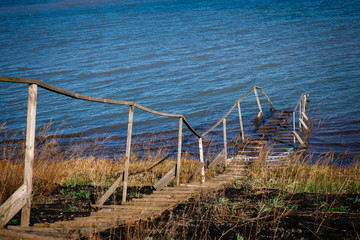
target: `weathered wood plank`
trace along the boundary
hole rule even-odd
[[[202,138],[199,138],[199,148],[200,158],[200,162],[202,166],[201,167],[201,183],[204,183],[205,181],[205,175],[204,160],[203,147]]]
[[[166,174],[153,186],[156,190],[160,190],[168,184],[171,180],[175,178],[176,167],[174,167]]]
[[[126,202],[127,189],[128,179],[129,164],[131,155],[131,143],[132,133],[133,121],[134,107],[135,106],[131,105],[129,107],[129,112],[128,131],[127,136],[126,155],[125,165],[124,176],[124,180],[123,189],[122,202]]]
[[[238,107],[239,117],[241,132],[242,141],[244,142],[245,138],[244,133],[243,124],[241,111],[240,102],[237,103]]]
[[[21,232],[13,230],[0,229],[0,236],[4,236],[9,237],[13,239],[18,239],[37,240],[53,240],[55,239],[60,240],[64,240],[69,239],[62,235],[57,235],[49,233],[45,235],[46,234],[37,233]]]
[[[227,155],[228,157],[227,150],[227,136],[226,132],[227,134],[226,123],[226,117],[223,121],[223,134],[224,150],[224,160],[225,166],[226,168],[228,164],[227,157],[228,159]]]
[[[299,120],[303,127],[307,130],[310,129],[308,127],[302,119],[300,118]]]
[[[296,131],[293,131],[294,136],[295,136],[302,146],[305,146],[305,144],[301,138]]]
[[[28,194],[27,193],[27,185],[23,184],[20,188],[13,193],[10,198],[9,198],[1,205],[0,210],[0,228],[3,228],[18,212],[22,209],[26,202]]]
[[[123,180],[124,173],[122,172],[115,182],[112,185],[102,196],[102,197],[97,200],[96,204],[99,205],[103,205],[106,201],[115,191]]]
[[[33,171],[34,157],[35,139],[36,117],[37,93],[37,88],[38,88],[36,84],[29,84],[28,99],[27,121],[26,138],[25,162],[24,177],[24,182],[27,186],[27,190],[26,203],[22,209],[21,222],[21,226],[25,227],[29,226],[30,220],[30,215],[32,192],[32,185]]]
[[[178,186],[180,183],[180,176],[181,160],[182,142],[182,127],[183,119],[181,118],[179,118],[179,126],[178,143],[178,152],[177,159],[176,176],[176,180]]]

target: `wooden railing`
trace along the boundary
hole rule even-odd
[[[35,132],[37,93],[37,88],[40,87],[44,89],[73,98],[83,100],[110,104],[125,105],[129,106],[129,112],[126,151],[125,166],[124,171],[102,197],[98,199],[97,204],[102,205],[118,187],[123,180],[123,197],[122,202],[126,201],[130,155],[131,153],[131,145],[132,131],[134,116],[134,108],[138,108],[147,112],[165,117],[178,118],[179,122],[178,147],[177,162],[175,170],[166,175],[171,177],[176,176],[176,183],[180,185],[180,175],[183,122],[193,134],[198,137],[199,143],[199,156],[201,164],[201,182],[205,182],[204,154],[202,138],[212,131],[221,124],[223,125],[223,137],[224,147],[223,152],[225,165],[227,165],[227,147],[226,120],[230,113],[237,107],[239,116],[240,128],[240,135],[243,141],[245,137],[240,102],[245,99],[254,91],[259,111],[255,120],[258,121],[262,119],[264,122],[264,117],[257,90],[260,89],[270,104],[270,109],[275,111],[275,108],[263,89],[254,85],[245,96],[237,100],[227,113],[217,122],[205,132],[201,134],[194,129],[182,114],[172,114],[161,112],[151,109],[130,101],[120,101],[83,95],[68,91],[34,79],[17,78],[0,76],[0,81],[16,83],[24,83],[29,84],[27,120],[25,162],[24,179],[24,183],[0,208],[0,228],[4,226],[14,215],[22,209],[21,225],[25,227],[29,225],[31,201],[33,164],[34,160]],[[308,119],[303,110],[300,117]],[[298,103],[297,107],[305,106]],[[294,140],[296,133],[294,129]]]
[[[309,94],[303,93],[300,98],[297,104],[293,110],[292,112],[293,128],[293,137],[294,147],[296,147],[296,141],[298,141],[302,147],[303,147],[307,146],[303,138],[301,138],[303,127],[306,131],[309,131],[309,126],[310,122],[308,116],[307,118],[306,110],[308,95]],[[298,123],[298,128],[296,127],[296,123]],[[306,124],[304,120],[307,120],[305,121],[309,124]],[[298,112],[298,119],[297,116],[297,110]]]

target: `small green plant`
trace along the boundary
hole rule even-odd
[[[68,190],[70,189],[63,189],[59,191],[61,192],[60,193],[64,196],[71,196],[73,198],[78,198],[89,199],[91,197],[91,193],[90,191],[86,191],[80,190],[77,192],[73,193]]]
[[[63,196],[69,196],[70,194],[68,189],[61,189],[60,192]]]
[[[81,185],[81,183],[79,179],[75,177],[71,177],[70,179],[67,179],[61,184],[68,187],[70,186],[74,186]]]
[[[127,193],[127,197],[138,198],[143,198],[143,194],[137,193]]]
[[[278,196],[274,197],[274,198],[270,200],[266,200],[265,203],[267,205],[273,205],[274,207],[278,207],[282,206],[282,201],[280,197]]]
[[[320,204],[320,208],[323,208],[324,210],[328,210],[329,204],[328,202],[322,201]]]
[[[360,203],[360,197],[358,196],[357,195],[354,201],[356,203]]]
[[[231,203],[233,204],[229,204],[228,207],[230,211],[233,211],[237,209],[238,208],[238,204],[236,203]]]
[[[16,224],[20,224],[19,223],[18,219],[13,219],[11,222],[11,224],[18,225]]]
[[[267,207],[267,204],[261,201],[259,201],[255,209],[258,211],[259,215],[260,215],[271,210],[271,208]]]
[[[244,237],[242,236],[238,233],[236,233],[236,240],[244,240]]]
[[[224,204],[228,202],[228,199],[225,197],[220,199],[215,199],[214,202],[215,204],[219,203],[220,204]]]
[[[91,192],[89,191],[85,191],[79,190],[81,191],[72,194],[72,198],[77,198],[77,197],[85,199],[89,199],[91,196]]]
[[[337,212],[349,212],[349,206],[341,206],[339,207],[334,207],[330,208],[330,211]]]
[[[201,210],[202,214],[205,214],[208,210],[209,207],[208,206],[206,203],[203,203],[201,207]]]
[[[299,206],[296,204],[288,206],[287,205],[286,209],[296,211],[299,209]]]

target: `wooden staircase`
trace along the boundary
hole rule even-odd
[[[271,118],[248,138],[237,146],[240,153],[228,160],[230,164],[223,173],[211,179],[204,183],[190,183],[172,187],[168,186],[154,192],[150,195],[146,195],[140,199],[134,199],[121,205],[103,205],[96,211],[91,212],[91,215],[87,217],[76,218],[71,221],[64,221],[53,223],[46,223],[36,224],[30,227],[10,226],[6,229],[0,229],[0,239],[71,239],[90,238],[100,232],[126,224],[130,224],[140,220],[144,220],[154,218],[160,215],[165,211],[173,208],[180,203],[210,191],[214,191],[228,184],[232,183],[237,179],[242,178],[246,176],[251,163],[259,159],[259,155],[263,159],[265,167],[283,167],[289,164],[289,157],[294,151],[294,138],[292,134],[292,127],[289,121],[292,112],[280,111],[275,111]]]
[[[292,133],[292,124],[290,119],[292,112],[284,111],[277,111],[273,113],[272,117],[253,134],[238,146],[238,154],[235,156],[233,161],[244,161],[250,163],[257,160],[264,160],[264,166],[271,167],[283,167],[288,165],[290,160],[289,156],[295,152],[294,143],[294,137]]]
[[[37,239],[41,240],[54,239],[71,239],[90,238],[100,232],[126,224],[130,224],[140,220],[150,219],[160,215],[165,211],[173,208],[180,203],[210,191],[214,191],[223,186],[232,183],[237,177],[246,176],[246,170],[241,173],[231,174],[233,173],[228,171],[202,184],[198,183],[194,184],[182,184],[178,186],[170,187],[166,187],[159,191],[155,191],[150,195],[146,195],[140,199],[135,199],[122,205],[105,205],[97,211],[92,212],[89,217],[76,218],[72,221],[65,221],[53,223],[47,223],[35,224],[31,227],[12,226],[8,226],[8,229],[0,229],[0,239]]]

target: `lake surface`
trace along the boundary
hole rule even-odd
[[[133,101],[155,110],[171,113],[184,114],[192,125],[201,132],[217,121],[232,105],[237,99],[245,95],[253,85],[263,87],[277,109],[292,109],[303,92],[310,94],[308,114],[314,122],[308,152],[318,154],[330,151],[340,154],[360,155],[360,4],[359,0],[339,1],[319,1],[315,0],[293,1],[234,1],[136,0],[132,1],[80,0],[2,0],[0,4],[0,76],[32,78],[81,94],[112,99]],[[39,88],[37,126],[43,126],[51,120],[54,126],[59,128],[56,133],[85,133],[84,138],[102,135],[113,137],[126,136],[128,107],[87,102],[71,99]],[[27,85],[0,82],[0,123],[6,122],[7,131],[24,130],[26,122]],[[155,116],[136,109],[134,134],[169,131],[177,129],[178,120]],[[250,99],[242,104],[245,121],[249,127],[257,106],[252,94]],[[230,120],[236,122],[237,115],[235,111]]]

